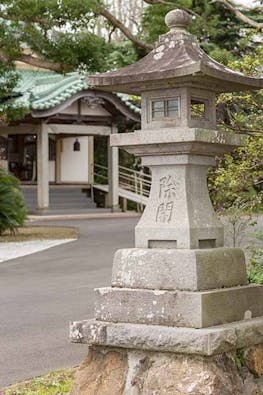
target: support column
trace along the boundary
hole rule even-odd
[[[55,180],[56,184],[60,184],[61,182],[61,154],[63,141],[60,138],[56,140],[56,161],[55,176]]]
[[[88,164],[89,172],[88,183],[92,185],[94,182],[94,136],[89,136],[88,139]]]
[[[107,205],[109,207],[114,211],[118,210],[119,206],[119,196],[118,192],[119,184],[119,151],[118,147],[111,147],[110,144],[110,138],[108,138],[108,175],[109,191]],[[118,133],[117,127],[113,125],[112,129],[112,133]]]
[[[37,135],[37,180],[38,178],[37,185],[37,193],[38,209],[49,209],[49,180],[48,159],[49,159],[48,155],[49,151],[48,138],[48,128],[46,124],[42,123]]]

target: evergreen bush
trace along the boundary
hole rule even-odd
[[[11,232],[15,232],[18,227],[23,226],[25,220],[27,215],[27,211],[25,207],[24,202],[23,196],[20,189],[20,185],[18,179],[14,176],[8,173],[2,169],[0,169],[0,236],[4,232],[8,230]]]

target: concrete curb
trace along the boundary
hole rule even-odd
[[[133,212],[127,213],[122,213],[119,212],[115,213],[105,213],[83,214],[70,214],[48,215],[29,215],[28,218],[28,222],[42,221],[63,220],[70,220],[75,219],[79,220],[84,219],[97,219],[118,218],[138,218],[142,215],[141,214]]]

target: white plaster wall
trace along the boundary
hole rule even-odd
[[[55,182],[55,161],[49,161],[49,182]]]
[[[86,103],[81,102],[81,113],[82,115],[103,116],[111,116],[111,115],[102,105],[98,105],[91,107]],[[79,103],[75,102],[74,103],[65,109],[64,108],[63,113],[68,114],[78,114],[78,104]]]
[[[85,137],[77,137],[81,147],[79,151],[73,151],[73,145],[75,141],[75,137],[73,138],[67,138],[63,139],[62,143],[61,162],[61,182],[67,182],[88,183],[89,169],[88,146],[88,137],[84,136]]]

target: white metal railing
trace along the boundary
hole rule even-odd
[[[143,170],[139,171],[127,168],[128,167],[119,166],[119,186],[122,188],[143,196],[149,197],[151,185],[151,175],[145,173]]]
[[[138,171],[123,166],[119,166],[119,187],[126,190],[130,191],[140,196],[149,197],[152,179],[151,175],[146,173],[142,170]],[[108,184],[108,171],[107,167],[98,164],[94,164],[94,184]]]
[[[108,168],[105,166],[100,165],[98,164],[94,164],[93,168],[94,182],[96,184],[108,184]]]

